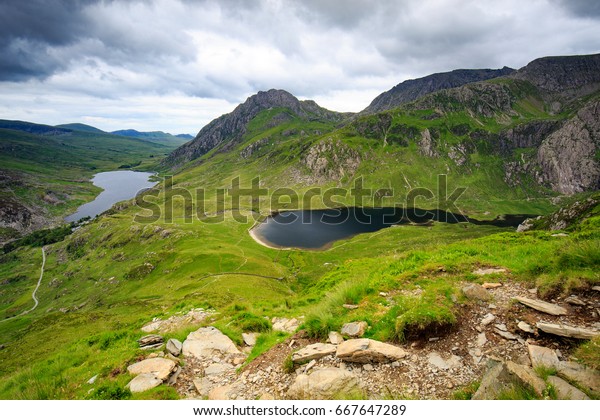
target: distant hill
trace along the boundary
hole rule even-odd
[[[33,134],[50,136],[55,135],[59,135],[66,134],[72,132],[72,129],[58,127],[22,121],[14,120],[0,120],[0,129],[5,129],[22,131]]]
[[[142,140],[159,144],[167,145],[176,147],[181,145],[194,138],[192,135],[184,134],[174,135],[160,131],[145,132],[141,132],[134,129],[127,129],[114,131],[110,134],[127,137],[136,138]]]
[[[508,75],[516,71],[506,66],[501,69],[464,69],[454,70],[449,72],[437,73],[420,78],[407,80],[397,85],[392,89],[381,94],[375,98],[367,108],[359,114],[371,114],[396,108],[403,104],[410,102],[431,93],[444,89],[459,87],[470,83],[477,82]]]
[[[95,127],[80,123],[71,123],[67,124],[64,124],[58,125],[55,127],[69,129],[71,130],[87,132],[98,133],[106,133],[106,132]]]

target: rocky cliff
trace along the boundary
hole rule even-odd
[[[392,109],[409,102],[413,101],[426,95],[440,90],[458,87],[471,83],[508,75],[516,70],[505,67],[501,69],[477,69],[471,70],[463,69],[447,72],[434,74],[424,77],[405,81],[397,85],[392,89],[377,96],[371,103],[361,114],[370,114]]]
[[[296,115],[304,119],[310,120],[340,121],[345,118],[345,114],[329,111],[319,106],[313,101],[301,101],[286,91],[272,89],[265,92],[261,91],[250,97],[243,103],[236,107],[233,111],[214,120],[202,129],[194,139],[172,152],[163,162],[167,166],[176,168],[203,155],[214,148],[227,148],[241,141],[246,132],[248,123],[263,110],[280,107],[289,109]]]

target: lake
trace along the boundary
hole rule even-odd
[[[153,173],[147,172],[127,171],[113,171],[97,173],[92,179],[93,184],[103,189],[103,190],[93,201],[80,206],[76,212],[65,218],[65,221],[70,222],[77,221],[85,217],[94,217],[111,208],[115,203],[133,198],[141,191],[152,187],[157,183],[149,180]]]
[[[391,226],[413,224],[427,226],[433,222],[454,223],[470,223],[480,225],[489,225],[503,227],[516,227],[531,215],[504,215],[494,220],[486,221],[481,221],[467,217],[461,214],[455,214],[440,210],[426,210],[415,208],[404,209],[399,207],[379,208],[369,208],[350,207],[336,209],[283,211],[275,213],[251,230],[251,236],[260,243],[267,246],[280,248],[324,249],[337,240],[349,238],[360,233],[374,232]]]

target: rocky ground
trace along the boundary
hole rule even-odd
[[[149,356],[168,359],[171,372],[157,381],[149,376],[152,385],[166,381],[174,386],[183,398],[244,399],[337,398],[343,396],[359,396],[372,399],[387,398],[444,399],[453,398],[456,391],[483,380],[477,398],[495,398],[503,377],[521,380],[544,398],[548,383],[566,390],[559,395],[579,399],[600,396],[600,373],[583,367],[573,362],[572,350],[580,340],[555,334],[592,336],[600,334],[600,290],[595,288],[575,296],[543,302],[537,297],[537,291],[508,280],[502,283],[466,284],[462,291],[470,302],[462,306],[459,324],[444,335],[402,345],[382,343],[360,338],[368,326],[360,323],[343,327],[344,339],[339,332],[332,332],[328,343],[319,343],[299,331],[246,365],[246,354],[250,348],[238,349],[231,340],[212,327],[200,328],[179,345],[179,350],[156,353]],[[539,367],[540,362],[567,381],[552,375],[545,384],[531,368]],[[294,331],[299,323],[295,320],[276,319],[273,328]],[[547,324],[556,324],[551,334],[541,331],[539,327],[547,328]],[[248,344],[253,344],[254,336],[244,335]],[[570,385],[574,383],[588,395],[582,393]],[[560,325],[574,327],[560,330]],[[292,364],[290,358],[293,353],[296,362]],[[520,303],[517,298],[536,308]],[[550,315],[556,310],[562,315]],[[540,360],[539,351],[546,356]]]

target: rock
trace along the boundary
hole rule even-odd
[[[226,363],[214,363],[205,368],[204,372],[205,376],[210,376],[219,375],[223,373],[234,369],[234,366],[230,364]]]
[[[132,393],[137,393],[145,391],[156,387],[163,383],[163,381],[157,378],[154,374],[150,373],[142,373],[130,381],[126,386]]]
[[[244,342],[247,346],[252,347],[256,344],[257,337],[261,334],[257,333],[242,333],[242,338]]]
[[[329,333],[328,338],[330,343],[336,345],[341,344],[344,340],[343,336],[338,332],[334,331],[333,331]]]
[[[230,394],[234,391],[232,385],[223,385],[225,386],[221,386],[211,389],[208,394],[208,399],[211,400],[227,400],[231,399]]]
[[[555,376],[548,376],[547,382],[553,386],[556,392],[558,400],[589,400],[590,398],[585,394],[578,389],[571,385],[567,382],[560,378]]]
[[[535,374],[535,372],[529,367],[517,364],[511,361],[506,361],[506,367],[509,373],[520,380],[523,383],[530,386],[534,390],[538,396],[542,396],[546,388],[545,382]]]
[[[208,395],[210,391],[214,386],[213,382],[209,379],[205,377],[201,378],[197,378],[193,379],[193,383],[196,389],[200,395],[204,397]]]
[[[548,348],[530,344],[528,344],[528,351],[531,362],[533,368],[542,367],[542,366],[550,368],[558,368],[559,363],[559,359],[554,350]]]
[[[362,366],[364,371],[373,371],[374,369],[373,365],[369,364],[365,364]]]
[[[290,319],[284,318],[272,318],[272,331],[280,331],[290,333],[294,333],[300,325],[300,321],[295,318]]]
[[[482,287],[486,289],[493,289],[497,288],[502,287],[502,283],[490,283],[486,282],[482,284]]]
[[[363,394],[359,380],[354,374],[343,369],[335,368],[327,368],[314,371],[309,375],[302,374],[297,377],[295,381],[289,389],[287,394],[290,399],[324,400],[333,399],[344,399],[352,396],[357,397]]]
[[[141,347],[139,348],[142,350],[154,350],[162,347],[163,345],[163,343],[158,343],[156,344],[149,345]]]
[[[495,274],[506,273],[508,269],[502,268],[481,268],[476,270],[475,271],[474,269],[473,274],[481,276],[486,275]]]
[[[600,293],[600,286],[594,286],[590,289],[594,291],[599,291]]]
[[[506,339],[511,340],[517,340],[518,338],[517,336],[507,331],[504,331],[496,327],[494,329],[495,333]]]
[[[600,332],[584,328],[578,327],[573,327],[561,324],[554,324],[542,322],[538,322],[536,325],[538,329],[550,334],[566,337],[573,338],[588,340],[600,335]]]
[[[190,333],[184,342],[182,348],[183,355],[195,357],[200,360],[212,357],[216,354],[227,355],[239,354],[239,351],[231,339],[223,334],[217,329],[213,327],[203,327],[194,332]]]
[[[174,315],[165,320],[162,320],[158,318],[153,319],[151,322],[143,326],[141,330],[148,333],[158,331],[164,333],[180,330],[185,327],[198,324],[204,321],[205,319],[214,314],[214,311],[209,310],[205,310],[201,308],[193,308],[187,314]]]
[[[483,326],[486,326],[493,322],[496,318],[496,316],[490,313],[489,313],[485,315],[481,321],[481,325]]]
[[[463,294],[469,299],[486,301],[491,299],[490,293],[484,288],[480,285],[475,283],[471,283],[463,287],[462,290]]]
[[[478,334],[476,342],[476,346],[479,347],[483,347],[487,342],[487,338],[485,332],[481,332],[483,333]]]
[[[460,360],[463,358],[455,355],[451,355],[448,359],[443,359],[440,354],[436,352],[433,352],[428,355],[428,362],[439,369],[443,370],[447,370],[451,368],[459,367],[461,364]]]
[[[581,386],[588,389],[596,394],[600,394],[600,372],[597,370],[588,368],[577,363],[573,362],[560,362],[558,368],[558,374],[571,382],[576,383]]]
[[[359,308],[359,305],[349,304],[342,304],[343,308],[351,310],[354,310]]]
[[[169,378],[167,382],[168,385],[174,386],[176,383],[179,376],[183,370],[182,368],[178,366],[175,371]]]
[[[342,326],[341,333],[342,335],[350,337],[361,337],[365,332],[368,326],[368,325],[364,320],[359,322],[354,322],[345,324]]]
[[[162,381],[166,380],[175,369],[176,363],[171,360],[158,357],[156,358],[146,359],[128,366],[127,371],[133,375],[138,375],[150,373],[154,375],[158,379]]]
[[[396,361],[406,357],[407,353],[401,348],[374,340],[368,339],[352,339],[344,342],[337,347],[336,357],[344,361],[359,363],[384,363]]]
[[[379,296],[383,297],[387,297],[388,295],[388,293],[386,292],[379,292]]]
[[[161,346],[164,341],[163,337],[159,335],[151,334],[152,335],[147,335],[143,337],[138,340],[138,343],[140,347],[146,347],[155,345],[159,345],[159,347]]]
[[[176,357],[177,357],[181,354],[182,348],[182,344],[179,340],[172,338],[167,341],[166,350],[172,355]]]
[[[95,383],[98,377],[98,375],[96,375],[94,376],[87,381],[88,385],[89,383],[90,385]]]
[[[303,373],[306,373],[316,365],[316,360],[311,360],[305,367]]]
[[[264,393],[260,396],[259,400],[275,400],[275,398],[272,394],[268,393]]]
[[[575,296],[570,296],[563,300],[567,303],[574,305],[581,306],[585,306],[586,304],[586,303],[582,301],[582,300]]]
[[[508,331],[506,325],[502,323],[497,323],[499,324],[495,324],[495,328],[496,328],[502,331]]]
[[[533,334],[535,333],[535,330],[532,326],[527,323],[523,321],[520,321],[517,325],[518,328],[522,331]]]
[[[336,352],[337,347],[331,344],[317,343],[306,346],[292,355],[292,361],[296,363],[300,363],[311,360],[321,358]]]
[[[525,305],[541,312],[556,316],[561,315],[567,315],[567,310],[557,305],[542,301],[541,300],[531,299],[524,297],[516,297],[516,300]]]

